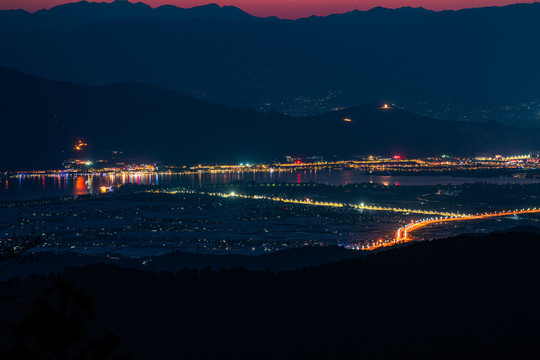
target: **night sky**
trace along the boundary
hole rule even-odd
[[[246,0],[145,0],[144,2],[154,7],[166,4],[170,4],[182,7],[191,7],[212,2],[222,5],[234,5],[256,16],[277,16],[283,18],[296,18],[314,15],[327,15],[333,13],[340,13],[356,9],[365,10],[378,6],[393,8],[405,6],[420,7],[435,10],[441,10],[450,9],[455,10],[464,8],[490,6],[500,6],[515,3],[530,3],[535,1],[489,0],[381,0],[375,1],[369,0]],[[1,0],[0,9],[17,9],[22,8],[28,11],[34,11],[73,1],[59,0]],[[113,0],[103,0],[108,3]]]

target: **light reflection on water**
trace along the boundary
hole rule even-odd
[[[459,185],[464,183],[483,182],[497,184],[504,184],[509,183],[516,184],[539,183],[540,179],[515,178],[510,177],[474,178],[442,176],[388,176],[366,175],[361,172],[346,170],[277,171],[235,171],[219,173],[191,173],[187,174],[151,173],[132,173],[89,175],[72,175],[68,174],[50,175],[21,175],[4,180],[4,186],[0,187],[0,200],[14,200],[37,199],[47,197],[92,194],[99,193],[102,186],[120,185],[128,183],[150,185],[201,185],[225,183],[237,181],[272,182],[279,181],[300,183],[313,181],[319,183],[333,185],[343,185],[357,183],[374,183],[386,186],[393,185],[429,185],[446,184]]]

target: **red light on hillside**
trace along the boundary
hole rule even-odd
[[[302,161],[298,160],[294,163],[299,164],[301,164],[301,162]]]
[[[402,158],[402,156],[400,155],[395,155],[394,158],[396,160],[401,160]]]

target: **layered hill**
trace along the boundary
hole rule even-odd
[[[403,104],[433,104],[443,107],[475,109],[476,105],[498,107],[540,98],[539,83],[540,50],[534,45],[540,35],[540,3],[437,12],[407,8],[392,10],[383,8],[295,20],[268,20],[252,17],[233,8],[204,7],[187,10],[171,7],[153,9],[139,3],[116,2],[111,4],[76,3],[33,14],[0,11],[0,64],[38,76],[84,84],[100,84],[135,81],[180,91],[208,101],[258,109],[284,111],[293,106],[296,114],[313,114],[325,109],[379,101],[388,101]]]
[[[27,75],[9,68],[0,68],[0,116],[2,120],[0,170],[22,170],[38,168],[58,168],[62,160],[69,158],[75,141],[82,139],[90,144],[90,155],[97,156],[106,151],[121,150],[139,159],[177,163],[199,163],[272,161],[287,155],[322,155],[328,158],[370,154],[416,156],[447,154],[471,156],[482,153],[524,152],[540,148],[540,130],[533,128],[523,130],[495,123],[455,122],[419,116],[401,109],[383,109],[380,104],[370,104],[308,117],[293,117],[274,112],[266,114],[247,109],[241,109],[205,102],[178,92],[132,82],[98,86],[82,86],[71,83],[51,81]]]

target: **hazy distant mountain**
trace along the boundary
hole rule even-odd
[[[75,30],[69,31],[13,32],[26,21],[5,19],[12,12],[1,12],[0,64],[42,77],[84,84],[99,84],[134,81],[177,90],[208,101],[263,110],[287,110],[294,107],[294,113],[315,113],[325,109],[371,102],[387,101],[404,104],[419,104],[471,109],[476,105],[495,106],[518,103],[533,96],[540,100],[540,49],[536,44],[540,35],[540,3],[439,12],[408,8],[393,10],[380,8],[324,17],[312,17],[295,21],[283,20],[262,21],[233,8],[220,8],[214,5],[188,10],[165,6],[154,10],[141,3],[116,2],[112,4],[79,3],[66,5],[31,15],[22,13],[33,26],[40,27],[41,18],[52,18],[48,23]],[[200,12],[215,15],[188,16]]]
[[[75,141],[82,138],[87,141],[94,156],[108,150],[122,150],[140,159],[157,160],[181,164],[192,163],[242,162],[269,161],[288,155],[315,155],[348,157],[357,154],[370,154],[415,156],[443,154],[472,155],[484,152],[521,152],[540,149],[540,129],[522,130],[496,123],[454,122],[418,116],[400,109],[381,109],[379,105],[367,105],[336,111],[313,117],[292,117],[273,112],[268,114],[204,102],[177,92],[137,83],[126,83],[98,86],[81,86],[70,83],[48,81],[0,67],[0,116],[2,120],[0,169],[58,168],[62,160],[72,156],[70,151]]]
[[[219,19],[233,21],[251,21],[259,19],[233,6],[220,6],[216,4],[211,4],[189,8],[182,8],[170,5],[166,5],[154,8],[141,2],[133,3],[126,0],[116,0],[111,3],[102,3],[82,1],[60,5],[47,10],[40,10],[34,13],[30,13],[23,10],[8,10],[0,11],[0,32],[22,32],[36,30],[54,30],[67,31],[99,21],[115,21],[129,19],[146,18],[175,21],[193,19]]]

